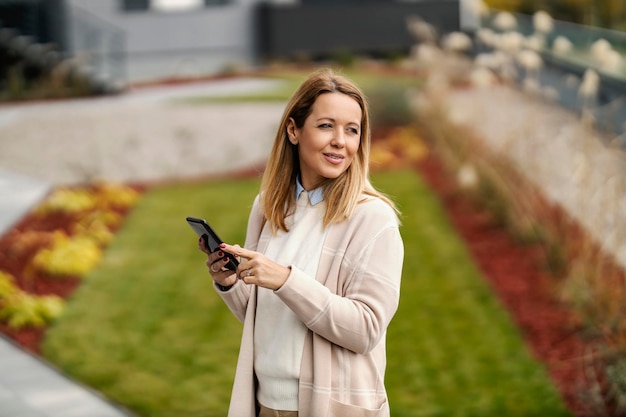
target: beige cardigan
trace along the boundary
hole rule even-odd
[[[289,306],[308,328],[302,359],[299,396],[299,417],[388,417],[390,414],[384,382],[386,362],[386,329],[398,307],[400,284],[404,250],[395,213],[384,201],[369,197],[365,202],[360,203],[349,220],[329,226],[315,281],[293,266],[287,282],[275,293]],[[256,304],[256,287],[239,281],[227,292],[217,291],[234,314],[244,325],[229,413],[228,417],[256,417],[255,380],[253,366],[253,339]],[[250,216],[245,247],[263,253],[271,234],[269,226],[265,227],[257,195]]]

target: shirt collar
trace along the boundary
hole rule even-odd
[[[323,193],[323,188],[320,186],[308,192],[309,201],[313,206],[323,201],[324,198]],[[302,192],[307,191],[302,186],[299,175],[296,180],[296,194],[295,196],[297,201]]]

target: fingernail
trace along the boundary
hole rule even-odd
[[[225,262],[228,262],[230,260],[226,257],[225,256],[222,260]]]
[[[219,251],[218,256],[220,257],[224,256],[224,253],[221,251]]]
[[[224,248],[227,246],[223,243],[219,245],[220,248]]]

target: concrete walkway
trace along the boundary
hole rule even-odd
[[[132,416],[129,412],[110,402],[92,390],[73,381],[58,372],[48,364],[22,350],[8,339],[0,337],[0,417],[127,417]]]
[[[96,178],[114,181],[164,181],[226,173],[261,164],[269,151],[285,103],[224,105],[195,103],[206,96],[246,94],[275,87],[277,81],[256,79],[239,79],[168,87],[154,87],[133,91],[121,96],[47,103],[8,105],[0,106],[0,235],[4,234],[55,186],[85,182]],[[125,417],[131,414],[91,390],[66,377],[48,363],[23,351],[7,338],[0,336],[0,417]]]

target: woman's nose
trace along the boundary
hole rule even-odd
[[[340,129],[339,129],[333,134],[333,139],[331,143],[334,146],[341,148],[345,146],[345,133]]]

